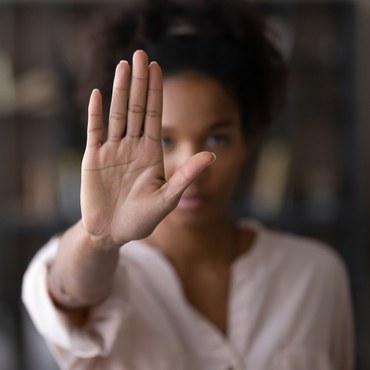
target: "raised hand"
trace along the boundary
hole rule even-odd
[[[163,83],[161,70],[158,64],[153,62],[148,66],[148,56],[142,51],[137,51],[133,57],[132,77],[130,77],[130,68],[127,62],[120,62],[117,67],[113,85],[107,139],[104,138],[104,127],[102,113],[102,97],[97,89],[92,92],[89,105],[87,143],[82,165],[81,206],[83,227],[91,236],[100,240],[107,246],[119,246],[130,240],[140,239],[149,235],[163,218],[175,208],[183,192],[204,168],[213,162],[215,156],[208,152],[201,152],[188,159],[168,180],[164,177],[163,154],[161,143],[161,126]]]

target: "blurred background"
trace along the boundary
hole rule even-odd
[[[287,107],[263,140],[253,159],[243,202],[237,205],[237,213],[255,217],[274,227],[314,237],[329,243],[343,258],[348,268],[352,290],[356,332],[356,370],[370,369],[370,242],[370,38],[370,0],[253,0],[267,15],[275,32],[271,35],[288,60],[290,75]],[[32,256],[53,234],[61,231],[79,217],[79,196],[80,164],[85,137],[74,98],[74,89],[84,55],[84,32],[91,17],[107,4],[108,0],[0,0],[0,370],[56,369],[43,343],[35,332],[20,302],[22,276]]]

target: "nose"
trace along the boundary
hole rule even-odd
[[[200,152],[205,149],[200,145],[199,145],[195,142],[187,142],[180,146],[179,146],[177,155],[176,163],[174,167],[178,168],[184,163],[191,157],[196,154]],[[209,169],[207,168],[203,170],[201,174],[197,176],[197,178],[193,181],[193,185],[191,186],[197,186],[204,182],[208,177],[209,175]]]
[[[202,146],[193,141],[189,140],[183,140],[185,141],[178,142],[172,150],[164,154],[164,162],[166,178],[168,178],[182,165],[191,157],[202,150]],[[198,179],[201,177],[199,175]]]
[[[180,165],[181,165],[188,159],[197,153],[201,151],[201,147],[200,149],[196,144],[197,143],[189,142],[185,142],[180,145],[179,146],[177,152],[176,161],[180,167]]]

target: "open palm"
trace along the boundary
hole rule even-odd
[[[149,235],[163,218],[176,207],[182,193],[201,171],[215,159],[210,152],[201,152],[190,158],[176,171],[170,179],[165,179],[161,141],[161,126],[163,85],[161,69],[157,63],[148,64],[147,55],[142,51],[137,51],[133,58],[132,77],[130,77],[130,68],[127,62],[121,62],[117,67],[113,87],[107,138],[104,138],[104,127],[102,113],[102,98],[98,90],[94,90],[90,98],[88,124],[87,143],[82,165],[81,201],[82,221],[87,232],[95,237],[101,238],[114,245],[121,245],[128,241],[143,238]]]

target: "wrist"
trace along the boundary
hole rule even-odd
[[[81,235],[86,244],[90,245],[92,249],[103,252],[107,252],[119,249],[124,243],[119,243],[114,241],[110,235],[96,235],[88,231],[84,224],[81,219],[76,226],[80,229]]]
[[[82,222],[78,222],[61,236],[57,255],[48,272],[48,285],[50,296],[63,307],[76,308],[80,308],[92,305],[97,303],[107,295],[110,289],[119,257],[119,249],[108,240],[91,236],[84,228]]]

